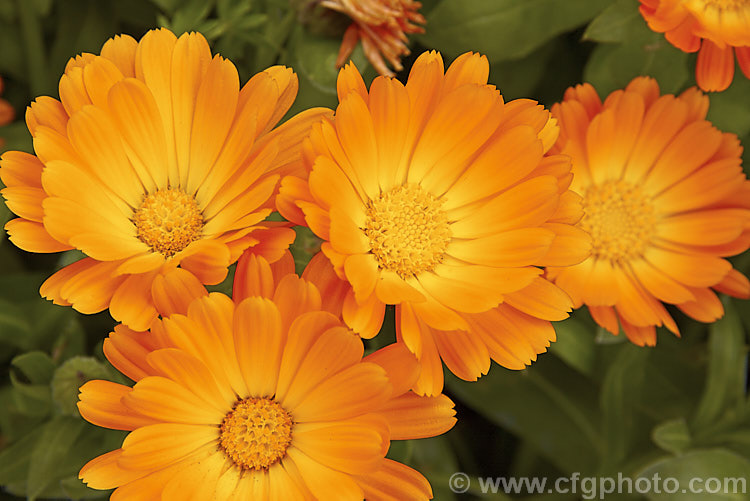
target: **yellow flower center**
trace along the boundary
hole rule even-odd
[[[229,458],[238,466],[243,469],[266,469],[283,458],[292,440],[292,420],[290,414],[275,401],[268,398],[247,398],[237,403],[232,411],[225,416],[220,428],[220,447]]]
[[[443,260],[446,248],[451,238],[451,234],[446,213],[441,210],[442,201],[424,190],[418,185],[410,184],[396,187],[368,204],[364,231],[369,239],[370,248],[381,268],[394,271],[403,278],[431,270]]]
[[[584,217],[579,225],[592,236],[592,257],[606,259],[614,262],[630,260],[641,256],[650,243],[655,222],[654,210],[650,199],[644,195],[638,187],[621,181],[610,181],[601,185],[595,185],[588,188],[583,198]]]
[[[136,227],[138,238],[149,246],[154,251],[170,257],[182,250],[200,237],[203,224],[202,214],[194,198],[178,189],[169,188],[160,190],[146,196],[140,207],[134,212],[133,221]]]

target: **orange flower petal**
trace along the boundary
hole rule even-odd
[[[122,399],[132,393],[132,388],[108,381],[94,380],[81,385],[79,397],[78,408],[82,416],[88,421],[96,425],[112,429],[125,430],[132,430],[142,426],[153,424],[155,420],[135,412],[123,405]]]
[[[701,89],[705,91],[722,91],[728,88],[732,81],[734,76],[734,52],[731,46],[720,47],[708,39],[704,39],[699,52],[696,67],[696,81]]]
[[[475,381],[489,371],[491,361],[487,347],[480,337],[474,333],[468,333],[464,331],[445,331],[434,329],[432,331],[434,341],[441,358],[449,370],[458,377],[467,381]]]
[[[421,474],[409,467],[389,459],[385,459],[378,470],[366,475],[357,477],[357,481],[363,490],[366,499],[376,499],[384,501],[399,501],[403,499],[418,501],[432,499],[432,490],[429,483]]]
[[[275,304],[267,298],[253,297],[244,300],[236,307],[234,315],[234,341],[239,367],[247,386],[249,394],[255,397],[270,397],[275,394],[283,347],[284,338],[282,332],[281,314]]]
[[[419,396],[411,391],[389,401],[384,408],[380,411],[388,420],[392,440],[408,440],[439,435],[446,432],[452,428],[456,422],[454,404],[447,396],[443,395],[433,397]]]

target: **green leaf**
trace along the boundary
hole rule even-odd
[[[638,9],[639,4],[633,0],[618,0],[608,7],[592,20],[583,34],[583,40],[588,40],[601,43],[614,42],[623,42],[639,27],[645,23],[645,22]]]
[[[490,421],[510,431],[529,443],[544,458],[563,472],[592,472],[596,470],[602,445],[594,423],[598,421],[598,411],[582,388],[581,379],[563,377],[563,373],[556,372],[553,380],[542,376],[541,365],[552,365],[555,359],[537,361],[535,365],[522,371],[513,371],[494,365],[487,375],[477,382],[463,382],[451,375],[446,374],[446,384],[451,394]]]
[[[700,403],[692,421],[693,426],[697,430],[709,426],[728,409],[733,408],[744,403],[746,372],[745,366],[747,350],[745,344],[745,333],[732,300],[725,300],[725,316],[709,326],[709,342],[708,346],[709,356],[707,380]]]
[[[630,38],[622,44],[600,44],[594,49],[584,70],[584,81],[590,82],[596,89],[600,96],[604,97],[613,91],[624,87],[634,78],[641,75],[649,75],[658,81],[662,93],[675,93],[682,89],[691,78],[688,66],[688,55],[668,43],[661,34],[651,32],[647,30],[637,37]]]
[[[587,22],[610,4],[610,0],[485,0],[444,0],[431,11],[427,18],[426,32],[416,38],[423,46],[439,48],[448,61],[464,52],[476,51],[486,55],[490,61],[516,59],[526,56],[549,40],[560,34],[571,30]]]
[[[55,371],[51,384],[53,400],[64,415],[79,416],[77,407],[79,388],[86,382],[95,379],[108,379],[111,374],[106,365],[91,357],[76,356],[67,360],[59,367]]]
[[[213,7],[214,2],[205,0],[189,0],[175,11],[169,23],[165,25],[169,28],[178,36],[186,32],[198,30],[210,12]]]
[[[183,3],[183,0],[150,0],[166,13],[171,13],[179,6]]]
[[[13,395],[13,400],[19,411],[23,414],[34,417],[43,417],[49,414],[52,409],[52,404],[50,390],[48,384],[40,385],[35,385],[23,384],[14,382]]]
[[[55,365],[51,358],[46,353],[39,351],[33,351],[15,357],[11,362],[12,367],[11,376],[12,381],[24,384],[48,384],[50,381],[55,370]]]
[[[48,487],[63,478],[77,472],[79,465],[72,465],[65,459],[87,425],[82,419],[64,416],[60,416],[45,424],[38,442],[32,451],[27,479],[28,497],[30,501],[35,500]]]
[[[53,361],[58,362],[83,353],[85,349],[86,337],[79,317],[73,314],[69,314],[65,320],[61,323],[59,334],[52,347],[51,352]],[[74,313],[69,311],[68,313]]]
[[[68,60],[79,53],[86,52],[98,54],[106,40],[118,32],[114,12],[114,2],[102,2],[98,0],[67,0],[63,2],[56,2],[56,19],[58,28],[55,33],[54,41],[50,46],[49,67],[54,71],[53,75],[58,78],[58,72],[62,72]],[[53,79],[54,89],[57,88],[57,79]],[[56,95],[56,91],[52,95]]]
[[[636,434],[637,418],[636,406],[640,400],[644,385],[644,374],[649,354],[649,350],[629,344],[622,345],[615,360],[610,366],[603,381],[601,393],[601,405],[603,416],[603,433],[606,445],[604,472],[623,461],[629,451],[633,436]]]
[[[519,98],[528,98],[534,91],[542,79],[546,69],[547,63],[554,54],[556,43],[549,42],[526,57],[516,60],[502,61],[491,64],[490,75],[490,80],[495,83],[506,101]]]
[[[750,81],[738,72],[729,88],[722,92],[709,94],[710,105],[707,118],[715,126],[724,132],[731,132],[736,134],[741,138],[750,134],[750,99]],[[742,143],[747,147],[748,143]]]
[[[49,413],[51,409],[51,397],[49,385],[55,366],[49,356],[43,352],[33,351],[15,357],[11,363],[10,379],[14,389],[13,396],[14,401],[20,411],[30,416],[43,416]]]
[[[49,70],[47,58],[47,53],[43,38],[42,25],[41,21],[33,3],[25,0],[17,0],[16,3],[21,37],[25,51],[26,65],[28,76],[28,81],[33,95],[48,95],[52,92],[53,87],[48,76]],[[17,42],[12,45],[17,45]]]
[[[560,358],[571,367],[586,375],[592,375],[595,361],[595,351],[594,336],[583,323],[571,318],[564,321],[553,323],[558,339],[551,345],[550,351]]]
[[[0,341],[22,349],[29,349],[31,346],[31,326],[23,312],[19,310],[17,306],[7,301],[0,299]]]
[[[21,35],[20,29],[17,23],[4,22],[0,24],[0,73],[5,77],[12,77],[24,81],[26,80],[24,55],[22,50],[18,50],[18,41]],[[8,129],[10,127],[5,127],[0,130],[4,131]],[[6,137],[5,131],[0,135]],[[1,6],[6,4],[0,1]],[[9,5],[14,2],[8,2]]]
[[[446,500],[455,499],[455,495],[451,491],[447,480],[451,474],[459,470],[458,463],[447,436],[443,435],[426,439],[412,440],[413,446],[411,459],[408,463],[423,474],[430,481],[435,499]]]
[[[652,430],[652,438],[655,444],[665,451],[677,454],[681,453],[688,448],[691,442],[690,431],[684,417],[662,423]]]
[[[644,495],[651,500],[688,501],[747,500],[747,483],[750,476],[750,462],[745,458],[724,449],[703,450],[691,451],[677,457],[669,456],[651,464],[637,474],[638,478],[648,479],[651,486],[655,485],[655,474],[661,479],[659,489],[649,489]],[[726,493],[721,485],[721,492],[714,491],[716,485],[714,478],[720,484],[726,482]],[[638,486],[637,478],[634,483]],[[641,480],[641,484],[647,484]]]
[[[0,485],[5,485],[24,477],[28,468],[32,451],[39,440],[41,436],[41,430],[37,429],[27,434],[7,447],[0,452]]]

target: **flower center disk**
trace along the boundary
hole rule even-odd
[[[451,233],[446,213],[440,209],[443,202],[414,183],[393,188],[368,204],[364,231],[369,240],[371,251],[381,268],[393,271],[403,278],[431,270],[443,260],[446,248],[451,238]]]
[[[194,198],[177,189],[168,188],[159,190],[146,196],[141,205],[134,213],[133,220],[136,227],[138,238],[154,251],[170,257],[187,247],[190,243],[200,238],[203,225],[203,219],[202,214]]]
[[[290,414],[274,400],[267,398],[247,398],[237,403],[231,412],[227,414],[220,427],[220,447],[229,458],[237,465],[243,469],[266,469],[283,458],[292,440],[292,420]]]
[[[654,231],[655,218],[653,204],[637,187],[621,181],[612,181],[588,188],[583,199],[584,217],[579,225],[592,236],[592,257],[606,259],[614,262],[631,260],[640,257],[650,244]]]

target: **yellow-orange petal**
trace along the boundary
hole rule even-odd
[[[79,473],[79,478],[91,488],[96,489],[111,489],[140,478],[144,473],[136,470],[128,470],[119,466],[118,461],[122,453],[122,449],[116,449],[91,460],[82,467]]]
[[[343,101],[346,96],[351,92],[357,92],[363,99],[368,100],[368,93],[363,79],[353,62],[349,62],[343,66],[337,77],[337,92],[339,101]]]
[[[155,374],[153,367],[148,364],[146,358],[149,353],[156,349],[161,348],[156,342],[156,336],[149,333],[137,332],[130,329],[122,324],[118,324],[103,343],[103,351],[106,357],[115,368],[134,381],[138,381],[144,377]]]
[[[713,287],[717,291],[739,298],[746,299],[750,298],[750,280],[744,275],[735,269],[731,269],[721,282]]]
[[[397,398],[392,399],[379,412],[387,418],[389,424],[391,440],[408,440],[433,436],[444,433],[451,429],[456,422],[454,404],[447,396],[443,395],[432,397],[420,396],[412,392],[408,392]]]
[[[128,409],[121,400],[132,393],[132,388],[112,382],[100,380],[93,380],[84,384],[80,389],[78,408],[82,416],[88,421],[96,425],[112,429],[125,430],[132,430],[142,426],[146,426],[155,423],[153,419]]]
[[[364,493],[366,499],[376,499],[384,501],[399,501],[406,499],[417,501],[432,499],[432,490],[429,483],[420,473],[409,467],[389,459],[385,459],[378,470],[363,476],[357,477],[357,481]]]
[[[114,293],[109,305],[110,313],[114,319],[122,322],[136,330],[141,331],[147,330],[159,314],[154,305],[151,292],[152,284],[157,272],[153,271],[148,273],[128,276],[119,286]]]
[[[129,434],[123,442],[121,455],[118,460],[118,465],[125,469],[138,470],[158,470],[184,458],[203,446],[216,441],[218,437],[218,433],[215,427],[190,424],[164,423],[159,423],[151,425],[140,427]]]
[[[103,46],[100,54],[114,63],[122,74],[126,77],[135,77],[135,58],[138,42],[132,37],[126,34],[117,35],[107,41]]]
[[[497,267],[517,267],[528,266],[536,263],[547,254],[555,236],[553,232],[544,228],[519,228],[485,237],[465,240],[454,239],[445,251],[454,257],[473,264]]]
[[[87,314],[97,313],[107,308],[114,293],[125,280],[125,276],[117,276],[115,271],[120,263],[116,261],[112,262],[99,262],[90,258],[84,258],[60,270],[48,278],[40,288],[40,294],[47,299],[52,300],[54,304],[71,305],[79,312]]]
[[[181,350],[173,348],[165,348],[150,352],[146,357],[146,361],[153,369],[156,376],[162,376],[190,390],[194,394],[204,402],[203,406],[207,405],[226,413],[230,412],[235,401],[234,397],[230,399],[223,398],[214,377],[202,361]]]
[[[731,46],[720,47],[708,39],[703,39],[699,53],[696,66],[696,81],[701,89],[705,91],[722,91],[729,87],[734,77],[734,52]]]
[[[65,243],[59,241],[50,236],[42,223],[31,221],[21,218],[16,218],[7,222],[4,228],[7,231],[9,240],[15,245],[28,252],[49,253],[71,250],[73,247]]]
[[[350,474],[364,474],[377,468],[383,459],[387,451],[389,438],[387,422],[379,415],[367,415],[354,418],[321,424],[299,423],[295,425],[294,438],[294,446],[314,460],[338,471]]]
[[[268,299],[257,297],[250,297],[238,304],[235,310],[233,327],[235,348],[240,370],[248,388],[249,393],[255,397],[272,397],[276,391],[277,381],[282,354],[284,338],[282,332],[281,314],[275,304]]]
[[[363,499],[363,491],[352,477],[322,465],[294,447],[290,447],[287,451],[287,460],[294,463],[296,469],[299,473],[306,486],[317,499],[329,499],[333,501],[344,501],[348,499]]]
[[[385,303],[379,300],[374,292],[361,303],[359,304],[352,289],[347,294],[344,299],[342,310],[342,317],[347,325],[365,339],[369,339],[375,336],[379,331],[382,324],[385,312]]]
[[[225,414],[217,409],[208,407],[189,390],[169,379],[158,376],[151,376],[138,381],[130,393],[122,397],[122,402],[127,409],[158,421],[189,424],[220,424]]]
[[[721,302],[714,292],[707,288],[691,288],[690,290],[696,300],[682,303],[677,305],[678,308],[690,317],[703,322],[710,323],[716,321],[724,315],[724,309]]]
[[[363,358],[363,361],[376,364],[382,367],[387,373],[393,389],[392,395],[395,397],[406,393],[418,378],[420,370],[419,364],[415,355],[408,349],[404,343],[396,342],[379,349]]]
[[[276,396],[279,401],[283,401],[296,378],[300,364],[305,360],[310,349],[322,333],[333,327],[340,325],[340,321],[336,316],[324,311],[312,311],[303,314],[293,320],[288,330],[287,343],[283,354],[276,392]]]
[[[486,196],[496,193],[522,179],[534,169],[542,157],[542,148],[537,136],[529,126],[521,125],[509,130],[496,141],[489,144],[471,163],[465,171],[446,193],[445,199],[444,210],[449,210],[473,202],[480,200]],[[498,165],[503,165],[502,169],[498,170]]]
[[[444,381],[442,362],[435,343],[431,328],[419,319],[416,313],[409,304],[401,304],[396,307],[396,330],[398,342],[403,342],[417,357],[420,363],[421,371],[418,379],[412,388],[416,394],[432,396],[439,394],[442,390]]]
[[[361,360],[364,350],[361,340],[349,330],[341,327],[332,327],[321,334],[310,347],[304,359],[300,362],[297,372],[281,404],[295,410],[306,398],[308,393],[339,372],[353,366],[357,361]],[[312,417],[309,419],[313,421],[319,420]]]
[[[504,302],[518,310],[537,318],[554,321],[563,320],[568,317],[573,305],[569,296],[559,288],[546,279],[541,277],[537,277],[526,287],[516,292],[507,293],[504,298]]]
[[[432,335],[440,357],[451,372],[460,378],[469,381],[475,381],[489,371],[491,361],[487,346],[478,335],[472,332],[460,331],[444,331],[432,328]]]
[[[178,313],[183,314],[187,313],[188,306],[193,299],[204,296],[208,294],[207,290],[193,274],[181,268],[175,268],[162,274],[158,274],[154,279],[151,288],[151,292],[155,307],[161,316],[167,316]]]
[[[362,414],[369,409],[381,407],[390,397],[392,389],[385,372],[381,367],[374,364],[360,363],[346,368],[324,380],[305,395],[301,402],[294,407],[293,412],[297,422],[328,421],[345,419]]]

